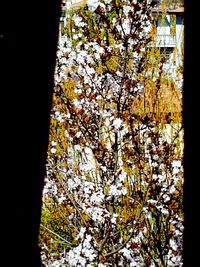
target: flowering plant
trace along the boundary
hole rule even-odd
[[[85,6],[69,11],[65,33],[59,40],[55,78],[55,86],[51,120],[49,147],[47,163],[47,173],[43,195],[43,208],[40,239],[42,250],[42,260],[49,266],[178,266],[182,266],[182,233],[183,229],[182,188],[183,179],[182,152],[181,98],[175,84],[167,78],[162,68],[163,62],[157,58],[156,62],[150,51],[152,17],[150,0],[139,1],[135,0],[89,0]],[[169,105],[159,101],[166,97],[166,90],[172,89],[171,97],[176,91],[176,107],[180,106],[178,112],[173,113]]]

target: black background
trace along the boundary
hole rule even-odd
[[[41,200],[48,138],[49,116],[51,105],[54,72],[60,10],[60,0],[52,0],[16,1],[3,1],[0,5],[0,73],[1,126],[0,130],[1,134],[0,145],[1,157],[0,218],[1,266],[40,267],[39,251],[37,246],[41,207]],[[183,113],[185,150],[184,155],[184,171],[185,175],[184,192],[184,211],[185,217],[184,246],[184,267],[199,267],[199,229],[200,225],[198,217],[199,213],[199,168],[200,164],[199,145],[200,132],[199,127],[199,102],[200,78],[199,55],[200,51],[199,32],[199,12],[198,1],[185,0],[185,23],[184,90],[183,99],[184,109]]]
[[[0,231],[0,240],[1,266],[24,267],[36,267],[40,266],[40,259],[38,247],[38,234],[40,219],[42,190],[48,139],[49,119],[49,115],[51,106],[55,61],[58,33],[58,26],[60,14],[60,0],[45,0],[23,1],[6,0],[0,2],[0,65],[1,69],[0,73],[1,127],[0,152],[1,150],[1,185],[0,220],[1,224]]]

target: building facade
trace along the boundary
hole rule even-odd
[[[172,76],[175,76],[178,68],[183,68],[184,44],[184,7],[178,7],[174,9],[164,9],[160,7],[156,7],[158,8],[153,9],[154,20],[155,24],[155,32],[152,44],[159,48],[161,53],[166,57],[165,67],[169,72]]]

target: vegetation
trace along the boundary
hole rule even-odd
[[[162,2],[168,6],[170,8],[175,8],[180,6],[184,6],[184,0],[163,0]]]
[[[78,9],[69,11],[65,33],[59,40],[50,130],[48,155],[46,167],[47,171],[44,190],[40,235],[41,257],[47,267],[64,266],[138,266],[152,267],[157,266],[182,266],[182,253],[183,216],[182,197],[183,173],[182,162],[183,150],[182,107],[181,92],[177,84],[165,71],[165,60],[158,49],[150,45],[153,20],[150,1],[104,0],[100,1],[91,1]]]

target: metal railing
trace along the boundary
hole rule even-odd
[[[155,36],[155,41],[154,41],[157,47],[176,47],[176,37],[172,35],[168,34],[159,34]]]

